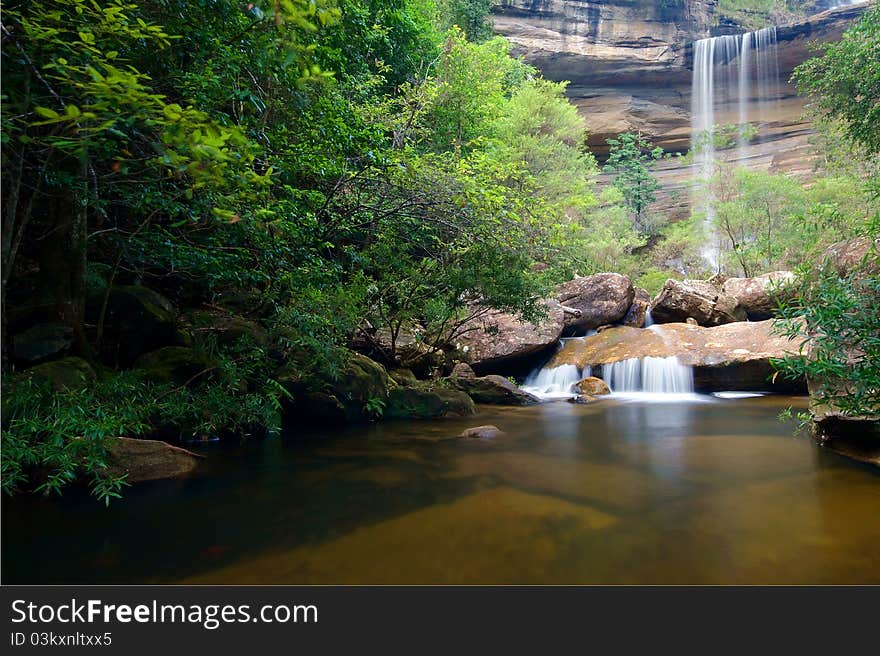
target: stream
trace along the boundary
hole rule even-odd
[[[877,470],[851,462],[819,447],[806,436],[794,437],[795,424],[776,417],[785,406],[803,407],[806,399],[772,396],[743,399],[681,394],[661,403],[653,396],[625,394],[584,406],[557,401],[521,408],[480,407],[476,417],[431,421],[401,421],[287,435],[240,445],[210,445],[200,450],[209,456],[197,475],[184,480],[155,482],[126,489],[124,500],[107,508],[80,492],[60,498],[20,497],[3,499],[3,582],[20,583],[561,584],[691,583],[772,584],[880,583],[880,489]],[[491,439],[455,438],[464,428],[493,423],[507,434]]]

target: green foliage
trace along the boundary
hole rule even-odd
[[[440,12],[440,19],[444,29],[454,25],[459,27],[463,32],[468,40],[478,42],[491,38],[493,31],[493,24],[490,13],[491,7],[496,4],[496,0],[437,0]]]
[[[817,107],[825,116],[839,120],[842,124],[848,138],[864,147],[868,153],[880,153],[880,8],[875,6],[868,9],[859,21],[845,32],[840,41],[824,45],[822,56],[807,60],[796,68],[793,77],[800,91],[814,96]]]
[[[636,227],[643,232],[650,232],[647,217],[647,209],[656,199],[655,193],[660,187],[659,183],[650,171],[651,163],[664,155],[662,149],[651,145],[640,133],[622,133],[616,138],[608,139],[609,155],[604,171],[612,174],[612,184],[622,192],[625,204],[631,214]]]
[[[880,257],[876,249],[872,249],[861,267],[842,277],[830,265],[817,271],[803,270],[798,276],[797,298],[783,305],[781,317],[776,323],[776,331],[798,341],[798,354],[775,361],[774,365],[786,376],[793,379],[806,377],[815,384],[814,397],[819,404],[848,416],[880,416],[880,278],[877,267]]]

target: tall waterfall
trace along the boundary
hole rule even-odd
[[[694,175],[698,186],[703,187],[704,228],[707,238],[703,253],[704,258],[714,271],[720,270],[719,249],[714,231],[715,201],[707,183],[715,173],[716,153],[716,110],[727,117],[733,116],[733,105],[735,101],[739,129],[738,152],[740,160],[744,161],[746,141],[743,128],[754,121],[763,122],[762,102],[766,101],[778,82],[778,65],[776,51],[776,27],[769,27],[757,31],[739,35],[727,35],[698,40],[694,44],[693,61],[691,116],[691,148],[694,158]],[[759,110],[756,116],[751,109],[757,104]]]
[[[657,357],[649,357],[624,360],[602,366],[602,376],[612,393],[625,392],[642,392],[666,394],[692,394],[694,389],[692,368],[681,364],[676,356],[663,358]]]

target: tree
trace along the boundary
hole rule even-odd
[[[478,42],[491,38],[493,33],[493,25],[490,12],[495,0],[438,0],[442,20],[446,28],[456,25],[462,30],[469,41]]]
[[[793,79],[802,93],[810,94],[819,109],[826,117],[838,119],[842,122],[849,138],[863,146],[870,153],[880,153],[880,7],[874,6],[866,11],[858,22],[845,32],[840,41],[824,45],[822,56],[809,59],[795,69]]]
[[[659,183],[650,171],[650,164],[661,157],[663,153],[661,148],[652,146],[640,133],[622,133],[616,138],[606,140],[610,148],[608,160],[603,170],[612,175],[612,184],[622,192],[625,203],[631,214],[634,223],[638,228],[648,232],[646,210],[656,199],[655,193],[660,187]]]

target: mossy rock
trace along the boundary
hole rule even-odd
[[[174,343],[176,339],[175,312],[171,302],[160,294],[146,287],[136,285],[113,287],[109,294],[101,343],[101,359],[113,366],[129,367],[140,355]],[[103,295],[91,296],[87,304],[87,321],[93,325],[98,323],[103,301]]]
[[[390,390],[397,387],[383,366],[360,354],[352,353],[336,381],[328,389],[318,390],[308,384],[295,363],[289,364],[276,374],[276,379],[293,397],[284,402],[285,425],[292,426],[298,417],[309,421],[350,422],[374,419],[379,414],[378,406],[387,404]]]
[[[439,385],[429,386],[423,384],[415,386],[398,387],[390,391],[388,400],[383,416],[390,419],[402,419],[406,418],[425,419],[443,417],[451,415],[466,416],[474,414],[475,410],[473,401],[466,393]]]
[[[142,371],[145,377],[157,382],[183,384],[211,366],[210,359],[192,348],[176,346],[168,346],[143,355],[136,361],[134,367]]]
[[[181,322],[187,325],[189,332],[197,342],[208,336],[215,336],[219,344],[226,345],[233,344],[243,337],[247,338],[257,345],[265,346],[269,343],[268,332],[259,323],[239,316],[204,310],[190,310],[182,315]]]
[[[415,375],[410,369],[402,368],[389,370],[390,377],[399,385],[408,387],[417,385],[419,381]]]
[[[477,403],[500,405],[530,405],[540,403],[540,399],[522,390],[516,385],[507,379],[497,375],[491,375],[472,379],[458,377],[446,379],[451,387],[466,393]]]
[[[59,391],[66,389],[75,389],[85,387],[96,379],[96,374],[93,368],[84,359],[77,357],[68,357],[62,359],[37,365],[28,369],[23,372],[23,377],[39,382],[48,382],[54,390]]]

